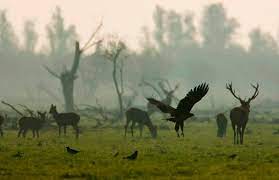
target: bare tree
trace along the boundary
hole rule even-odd
[[[113,63],[113,67],[112,76],[114,84],[118,98],[119,106],[119,117],[121,120],[124,116],[123,96],[124,92],[123,77],[123,67],[124,65],[123,58],[120,58],[120,56],[124,49],[126,49],[125,43],[120,40],[111,40],[110,42],[109,40],[108,46],[105,51],[105,55],[106,59],[107,59]],[[118,72],[119,70],[119,78],[118,75],[117,70]]]
[[[68,112],[73,112],[74,110],[74,99],[73,95],[74,89],[74,82],[77,78],[76,74],[79,67],[80,58],[83,52],[93,46],[101,42],[103,40],[100,40],[92,42],[94,37],[100,29],[102,25],[102,22],[97,28],[83,48],[80,48],[80,45],[78,41],[76,41],[75,46],[75,53],[73,62],[72,66],[70,70],[66,69],[62,72],[59,74],[55,72],[46,66],[44,66],[47,71],[56,78],[60,80],[64,97],[65,105],[65,111]]]

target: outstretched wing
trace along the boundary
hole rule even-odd
[[[197,86],[193,89],[190,90],[185,97],[181,100],[180,101],[177,107],[177,112],[190,112],[193,106],[203,98],[207,93],[209,89],[209,88],[208,84],[204,83]]]
[[[162,102],[157,100],[153,98],[147,98],[147,99],[150,103],[154,105],[164,113],[168,113],[172,115],[175,113],[175,108],[172,107],[163,103]]]

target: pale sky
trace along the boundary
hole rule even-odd
[[[171,9],[181,13],[189,11],[194,13],[198,24],[204,6],[216,2],[223,2],[225,8],[227,9],[229,17],[235,17],[241,25],[238,38],[243,42],[247,41],[247,32],[253,28],[259,27],[265,31],[271,32],[273,36],[277,36],[279,21],[279,0],[0,0],[0,9],[6,9],[8,12],[8,17],[12,22],[16,30],[17,34],[21,34],[24,21],[28,19],[35,20],[37,26],[37,30],[43,38],[45,35],[45,25],[50,21],[51,15],[57,5],[61,7],[67,25],[70,23],[76,25],[80,38],[84,42],[89,37],[94,29],[102,18],[104,25],[102,31],[104,33],[115,33],[135,48],[140,37],[141,27],[147,24],[152,30],[152,14],[156,4],[163,6],[167,11]]]

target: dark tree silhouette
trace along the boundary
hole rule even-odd
[[[126,45],[120,40],[112,40],[108,42],[108,46],[105,50],[105,54],[106,58],[107,59],[113,63],[113,67],[112,76],[114,84],[118,98],[119,108],[119,117],[121,120],[124,116],[123,96],[124,92],[123,77],[123,68],[124,64],[123,60],[120,56],[124,49],[126,49]],[[119,71],[119,76],[116,74],[118,74],[117,71]]]
[[[68,112],[73,112],[74,110],[74,99],[73,95],[74,91],[74,81],[76,80],[77,76],[76,74],[79,67],[80,59],[82,53],[89,48],[101,42],[101,40],[94,42],[92,42],[93,39],[102,26],[102,24],[100,24],[90,38],[83,48],[80,48],[79,42],[75,42],[75,53],[73,62],[72,66],[70,70],[66,69],[62,72],[58,74],[46,66],[44,66],[47,71],[52,75],[60,80],[64,97],[65,105],[65,111]]]

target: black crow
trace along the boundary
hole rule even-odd
[[[76,154],[80,152],[80,151],[73,149],[69,148],[71,147],[66,147],[68,153],[71,154]]]
[[[123,157],[123,159],[134,160],[136,159],[138,155],[138,151],[136,150],[134,153],[126,157]]]

